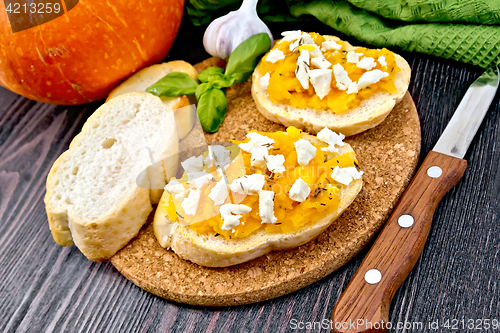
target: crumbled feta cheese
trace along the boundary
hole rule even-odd
[[[251,151],[251,166],[254,167],[264,168],[266,164],[266,159],[269,155],[268,150],[266,147],[259,147],[257,148],[253,148]]]
[[[336,85],[338,89],[343,90],[347,90],[350,85],[352,84],[352,80],[350,79],[346,70],[340,64],[337,64],[333,65],[333,73],[336,81]]]
[[[322,51],[336,50],[340,50],[342,49],[342,45],[339,44],[332,40],[328,41],[323,41],[321,47]]]
[[[251,139],[251,141],[253,141],[259,144],[259,146],[267,146],[268,148],[272,148],[272,144],[274,144],[274,139],[268,137],[264,135],[262,135],[256,132],[250,132],[246,134],[246,137]]]
[[[188,179],[191,175],[191,179],[187,183],[191,184],[194,188],[199,189],[208,183],[210,179],[214,179],[212,175],[205,172],[199,172],[197,173],[188,173]]]
[[[182,202],[181,206],[184,211],[186,215],[190,215],[194,216],[196,213],[198,206],[201,194],[201,190],[199,189],[195,189],[197,190],[190,189],[188,197]]]
[[[222,179],[212,188],[210,193],[209,196],[214,202],[217,205],[222,205],[225,201],[229,194],[227,186],[225,179]]]
[[[271,74],[267,73],[263,76],[262,76],[259,82],[261,89],[266,90],[267,90],[269,83],[270,79],[270,75]]]
[[[230,155],[231,152],[223,146],[221,145],[210,145],[209,147],[208,145],[209,155],[217,167],[222,167],[230,163],[231,162]]]
[[[369,86],[370,85],[376,83],[381,79],[388,76],[390,74],[377,69],[374,70],[366,72],[362,75],[357,83],[353,83],[353,84],[349,86],[349,88],[347,92],[348,94],[353,93],[357,93],[359,90]]]
[[[324,151],[335,153],[338,153],[338,149],[334,146],[336,145],[339,146],[343,146],[345,142],[341,141],[346,137],[341,133],[338,134],[325,127],[317,134],[318,141],[319,140],[329,144],[329,146],[321,149]]]
[[[332,74],[332,70],[328,69],[314,69],[309,71],[310,80],[314,88],[316,93],[321,100],[330,92],[331,88]]]
[[[385,56],[380,56],[378,59],[378,61],[381,65],[385,67],[386,65],[387,67],[387,65],[386,61]]]
[[[310,34],[303,32],[301,36],[301,44],[304,45],[315,45],[314,41],[310,35]]]
[[[311,58],[315,58],[324,59],[324,56],[320,49],[317,45],[312,45],[313,49],[309,51],[310,53]]]
[[[272,191],[260,191],[259,194],[259,214],[262,220],[262,223],[274,223],[278,220],[274,215],[274,199],[275,193]]]
[[[272,63],[276,63],[276,62],[285,58],[283,51],[276,49],[272,49],[269,53],[266,58],[266,61]]]
[[[383,78],[389,76],[389,73],[381,71],[382,70],[376,69],[371,71],[370,71],[363,74],[360,78],[357,84],[359,89],[365,88],[366,87],[379,81]]]
[[[347,89],[347,94],[358,93],[359,89],[357,83],[355,82],[353,82],[349,87],[348,91]]]
[[[308,89],[309,87],[309,75],[308,73],[310,64],[310,60],[309,51],[305,50],[301,50],[299,58],[298,56],[297,63],[296,76],[300,83],[304,89]]]
[[[169,192],[173,197],[174,195],[174,199],[178,201],[183,201],[184,197],[186,191],[183,185],[179,183],[176,179],[173,179],[169,181],[169,182],[165,187],[164,189]]]
[[[230,230],[240,224],[240,223],[239,219],[243,216],[241,215],[234,215],[228,214],[230,215],[224,215],[223,219],[223,223],[221,227],[222,230]]]
[[[297,39],[297,40],[290,44],[289,49],[291,52],[295,52],[299,46],[300,44],[300,39]]]
[[[206,166],[210,169],[212,169],[213,166],[212,161],[210,154],[206,154],[208,155],[204,158],[204,162]]]
[[[307,183],[305,182],[299,177],[294,183],[291,188],[289,192],[289,197],[293,200],[299,202],[303,202],[309,195],[311,190],[310,189]]]
[[[294,30],[296,31],[286,31],[281,33],[281,34],[283,37],[282,41],[285,41],[292,42],[300,38],[302,34],[302,31],[298,30]]]
[[[198,172],[187,172],[188,180],[188,181],[192,181],[198,178],[208,175],[209,174],[205,171],[200,171]]]
[[[308,164],[310,160],[316,156],[316,147],[315,147],[308,141],[304,139],[298,139],[294,144],[297,154],[297,160],[299,164],[299,165],[304,166]]]
[[[252,174],[250,175],[246,175],[240,178],[234,179],[230,186],[231,191],[236,193],[243,194],[255,194],[262,190],[265,183],[265,179],[264,175],[260,174]]]
[[[278,155],[271,155],[267,156],[267,167],[270,172],[277,173],[282,173],[286,170],[283,164],[285,160],[284,156],[280,154],[276,154]]]
[[[273,148],[274,141],[275,140],[259,134],[255,132],[250,132],[245,136],[250,139],[250,141],[246,143],[242,143],[238,145],[240,149],[241,149],[249,153],[250,153],[253,148],[265,147],[268,149]]]
[[[338,168],[340,167],[336,166],[333,171],[331,177],[336,181],[340,183],[345,185],[349,185],[354,179],[360,179],[363,173],[362,171],[359,171],[354,167]]]
[[[347,94],[358,93],[359,90],[356,82],[353,82],[350,86],[349,84],[349,89],[347,90]]]
[[[251,211],[251,207],[245,205],[239,204],[223,204],[220,208],[221,217],[223,221],[221,228],[223,230],[230,230],[240,224],[239,220],[243,214],[247,214]]]
[[[223,172],[223,169],[221,168],[217,168],[217,170],[219,177],[224,178],[225,178],[225,176]]]
[[[356,66],[359,68],[367,70],[370,70],[376,66],[376,64],[374,58],[370,57],[363,57],[357,64]]]
[[[311,64],[320,69],[328,69],[332,64],[324,58],[323,58],[316,57],[311,59]]]
[[[181,164],[184,169],[187,173],[194,172],[199,172],[203,170],[204,166],[203,161],[204,163],[204,159],[202,155],[201,155],[197,157],[193,156],[187,159],[183,162],[181,162]]]
[[[348,63],[358,63],[359,61],[359,57],[363,55],[362,53],[357,53],[354,51],[349,51],[346,58]]]
[[[311,36],[307,33],[303,32],[298,39],[291,43],[289,49],[291,50],[289,51],[295,52],[295,51],[299,46],[304,45],[315,45],[314,41]]]

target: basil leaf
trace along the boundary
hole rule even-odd
[[[229,86],[233,84],[242,83],[242,82],[246,82],[253,72],[253,70],[249,72],[242,72],[234,73],[230,75],[225,74],[225,79],[227,82],[231,82]]]
[[[261,56],[269,50],[271,46],[271,41],[267,33],[259,33],[249,38],[236,47],[229,57],[225,73],[226,77],[230,78],[234,78],[234,83],[240,83],[246,81],[250,76],[254,70]]]
[[[220,89],[229,87],[235,83],[235,79],[231,77],[229,77],[225,75],[220,75],[218,76],[213,78],[211,83],[212,83],[215,88],[219,88]]]
[[[224,118],[226,112],[227,106],[227,101],[223,90],[211,88],[202,93],[198,100],[197,111],[200,122],[204,130],[209,133],[213,133],[217,131]]]
[[[208,90],[213,88],[212,84],[208,83],[201,83],[197,88],[195,94],[197,100],[199,100],[202,94],[206,92]]]
[[[198,83],[186,73],[180,72],[171,72],[146,89],[146,92],[150,93],[157,96],[163,96],[174,97],[184,95],[191,95],[195,93]]]
[[[197,77],[199,81],[204,82],[209,82],[209,81],[212,76],[216,76],[217,74],[222,75],[224,74],[224,70],[221,68],[216,66],[212,66],[202,71]]]
[[[203,71],[198,75],[198,79],[202,82],[204,82],[200,85],[207,84],[211,87],[217,88],[219,89],[228,87],[234,84],[236,78],[232,77],[229,77],[223,74],[224,70],[221,68],[214,66],[207,69]],[[198,87],[196,91],[203,91],[207,89]],[[197,93],[197,95],[201,95],[201,93]]]
[[[226,76],[223,69],[217,66],[213,66],[208,68],[200,73],[198,76],[199,80],[204,83],[208,83],[215,88],[220,88],[218,89],[225,88],[231,86],[235,82],[234,78]]]

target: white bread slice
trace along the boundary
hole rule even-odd
[[[139,91],[143,92],[150,86],[166,75],[172,72],[182,72],[186,73],[196,81],[198,73],[196,69],[190,64],[184,61],[171,61],[166,63],[156,64],[145,68],[139,71],[124,81],[110,93],[106,101],[126,93]],[[193,126],[196,119],[196,114],[190,110],[180,109],[190,105],[191,103],[185,95],[177,97],[160,97],[166,105],[168,109],[174,110],[176,125],[179,139],[183,139],[189,132]]]
[[[252,78],[252,96],[256,104],[258,111],[268,119],[286,126],[294,126],[312,133],[317,133],[326,126],[335,132],[341,132],[346,136],[350,136],[364,131],[374,127],[381,123],[392,110],[397,102],[403,98],[408,88],[411,74],[411,70],[407,62],[400,56],[395,54],[396,62],[401,71],[396,73],[394,82],[398,91],[392,93],[380,92],[367,99],[363,100],[359,106],[342,114],[336,114],[328,110],[318,110],[311,108],[303,109],[283,104],[274,104],[269,98],[268,92],[260,87],[260,79],[262,76],[257,67],[254,72]],[[340,41],[339,37],[329,36],[323,36],[328,40]],[[347,52],[356,48],[345,42]]]
[[[255,232],[246,238],[227,240],[223,237],[214,237],[214,235],[202,234],[193,230],[188,226],[183,226],[176,222],[171,221],[168,217],[164,203],[169,194],[165,191],[155,213],[153,225],[155,235],[161,246],[172,250],[180,257],[203,266],[214,267],[224,267],[238,264],[249,261],[272,251],[294,248],[310,241],[315,238],[336,220],[345,209],[352,203],[362,187],[362,179],[352,181],[348,186],[342,186],[339,195],[340,200],[338,208],[333,211],[327,211],[317,215],[317,221],[307,224],[293,232],[285,233],[268,233],[262,229]],[[310,135],[303,134],[303,138],[322,146],[326,145]],[[347,143],[339,148],[340,154],[354,151]],[[330,153],[326,157],[330,159],[337,155]]]
[[[59,244],[65,246],[75,244],[87,258],[98,261],[107,260],[137,234],[152,210],[149,186],[138,186],[137,179],[151,164],[148,146],[155,162],[169,157],[164,165],[167,173],[176,174],[178,142],[173,114],[158,97],[143,92],[135,92],[120,96],[103,105],[92,114],[84,125],[81,132],[73,140],[68,150],[56,160],[49,173],[46,186],[45,204],[50,227],[54,240]],[[146,181],[148,177],[165,177],[161,174],[147,174],[148,170],[145,175]]]

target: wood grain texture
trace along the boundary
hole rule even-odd
[[[44,182],[51,165],[80,129],[83,123],[101,103],[95,103],[78,107],[59,107],[32,102],[0,87],[0,332],[204,332],[329,332],[330,328],[320,328],[321,321],[329,318],[336,302],[365,255],[365,250],[336,272],[301,290],[273,300],[245,306],[222,308],[191,307],[170,302],[145,292],[128,281],[109,263],[91,263],[74,247],[64,248],[56,245],[51,237],[43,206]],[[468,167],[461,182],[451,190],[438,206],[424,251],[411,273],[395,294],[389,316],[390,322],[421,322],[425,324],[438,320],[441,325],[447,320],[500,319],[500,212],[500,101],[497,95],[466,156]],[[418,54],[402,53],[412,67],[412,78],[409,90],[418,108],[422,129],[422,156],[426,155],[436,142],[468,87],[483,72],[480,68]],[[189,29],[185,24],[167,60],[183,59],[196,63],[208,56],[201,51],[203,28]],[[270,25],[276,37],[281,30],[300,29],[334,34],[331,29],[308,23]],[[401,333],[426,332],[478,332],[474,330],[431,329],[427,326],[421,329],[395,328],[388,331]],[[301,322],[318,322],[314,328],[292,329]]]
[[[393,297],[396,291],[408,275],[418,259],[425,245],[432,222],[433,215],[437,206],[446,193],[459,182],[462,177],[467,165],[465,160],[430,151],[425,159],[378,236],[352,279],[336,304],[331,317],[334,324],[333,332],[356,333],[380,333],[388,331],[389,309]],[[365,280],[365,274],[374,269],[381,273],[381,279],[372,284]],[[412,225],[400,225],[399,220],[403,216],[412,217]],[[428,172],[433,168],[438,168],[442,174],[434,174]],[[350,323],[357,323],[354,329]]]

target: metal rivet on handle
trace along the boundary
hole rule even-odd
[[[414,218],[410,215],[407,214],[403,215],[398,218],[398,224],[403,228],[408,228],[412,226],[414,222]]]
[[[440,167],[436,166],[431,166],[427,171],[428,176],[432,178],[437,178],[441,176],[442,174],[442,169]]]
[[[380,271],[376,269],[371,269],[366,272],[364,277],[366,282],[370,284],[376,284],[381,281],[382,275]]]

